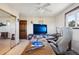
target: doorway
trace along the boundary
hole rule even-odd
[[[27,21],[25,20],[20,20],[19,25],[19,38],[22,39],[27,39]]]

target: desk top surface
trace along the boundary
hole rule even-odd
[[[31,51],[27,51],[32,48],[32,44],[30,42],[28,46],[23,53],[23,55],[55,55],[55,54],[52,48],[49,44],[45,38],[44,38],[40,40],[44,43],[44,47],[39,48]]]

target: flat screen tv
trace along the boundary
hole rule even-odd
[[[47,25],[43,24],[33,24],[33,34],[46,34],[47,32]]]

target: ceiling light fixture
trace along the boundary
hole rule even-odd
[[[45,10],[41,8],[39,10],[40,13],[44,13]]]

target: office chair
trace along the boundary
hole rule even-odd
[[[59,38],[56,42],[54,41],[53,40],[50,44],[57,55],[58,54],[75,54],[72,50],[71,52],[67,49],[69,49],[69,44],[72,39],[72,30],[70,28],[64,27],[62,30],[62,36],[60,37]],[[71,53],[72,52],[74,53]]]

